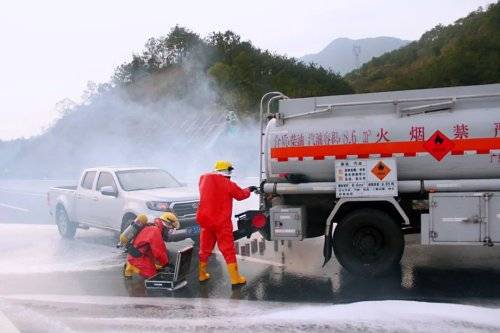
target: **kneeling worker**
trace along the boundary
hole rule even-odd
[[[201,282],[209,279],[210,275],[207,271],[208,260],[216,243],[224,256],[232,285],[237,285],[246,283],[246,279],[239,274],[236,259],[236,255],[234,247],[233,230],[231,217],[232,213],[232,200],[235,199],[239,201],[248,198],[251,192],[256,190],[255,186],[243,189],[229,179],[233,168],[230,162],[226,161],[217,161],[214,168],[214,171],[201,176],[199,182],[200,201],[197,213],[197,221],[201,228],[200,239],[199,262],[199,281]]]
[[[134,274],[139,274],[145,278],[149,278],[157,274],[157,270],[165,267],[168,263],[168,254],[165,242],[168,238],[168,234],[170,230],[179,228],[179,222],[175,214],[166,211],[161,217],[154,220],[154,223],[147,223],[147,216],[141,215],[137,218],[144,226],[133,239],[128,247],[127,262],[125,266],[124,273],[124,277],[130,277]]]

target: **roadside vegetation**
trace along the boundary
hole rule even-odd
[[[182,99],[190,95],[195,82],[206,75],[217,96],[217,103],[224,108],[245,114],[255,112],[261,97],[264,93],[278,90],[291,97],[304,97],[324,95],[353,93],[352,89],[341,76],[323,68],[305,64],[293,58],[289,58],[258,49],[248,41],[242,41],[238,35],[230,31],[214,33],[203,39],[197,34],[177,25],[164,37],[148,39],[143,53],[134,55],[132,61],[124,64],[117,69],[113,81],[117,85],[126,87],[137,98],[157,98],[172,97]],[[160,83],[157,78],[164,78],[168,76],[168,84]]]

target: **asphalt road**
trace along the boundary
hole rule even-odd
[[[0,223],[10,223],[46,224],[52,224],[53,220],[49,213],[47,202],[47,192],[51,186],[60,186],[76,184],[77,180],[0,180]]]
[[[65,295],[135,296],[163,296],[257,300],[263,301],[341,303],[371,300],[412,300],[500,306],[500,252],[496,249],[486,248],[438,247],[428,248],[420,246],[416,236],[407,237],[407,247],[401,265],[391,274],[384,277],[368,279],[356,277],[343,270],[334,259],[323,268],[321,254],[322,239],[311,239],[298,243],[265,242],[265,251],[261,254],[258,250],[249,256],[239,256],[240,272],[247,277],[248,285],[235,289],[231,288],[223,259],[219,254],[214,254],[209,266],[212,277],[210,281],[200,284],[196,279],[196,273],[188,277],[188,286],[175,292],[147,291],[142,279],[123,280],[121,274],[122,264],[125,258],[121,251],[114,248],[116,237],[103,231],[81,231],[74,241],[59,240],[55,227],[23,226],[9,225],[10,229],[0,228],[2,234],[16,235],[10,248],[24,248],[20,252],[12,251],[17,257],[3,258],[0,262],[9,274],[9,279],[3,280],[0,286],[0,294],[30,294],[44,293]],[[169,248],[172,252],[190,242],[170,243]],[[251,245],[252,240],[239,240],[239,246]],[[25,241],[38,242],[37,246],[22,246]],[[195,272],[197,259],[193,258],[192,267]]]
[[[212,281],[200,286],[193,275],[187,288],[174,294],[179,297],[206,297],[235,298],[253,300],[306,302],[348,302],[364,300],[403,299],[467,303],[493,304],[500,303],[500,248],[453,246],[420,246],[418,235],[410,235],[405,237],[407,245],[400,267],[388,276],[375,279],[364,279],[354,276],[343,270],[334,258],[323,268],[322,250],[323,238],[310,239],[300,242],[266,242],[257,235],[253,241],[245,239],[238,241],[241,271],[248,277],[248,285],[235,291],[231,291],[224,264],[216,254],[211,262]],[[117,264],[124,260],[114,246],[117,235],[99,230],[79,230],[74,241],[60,240],[47,208],[45,192],[52,185],[70,185],[72,181],[0,181],[0,222],[11,224],[28,223],[43,223],[51,225],[38,232],[35,227],[32,237],[37,240],[37,233],[48,233],[52,242],[62,247],[67,251],[71,251],[71,244],[78,243],[103,246],[101,251],[116,254]],[[92,271],[77,279],[83,283],[91,281],[86,291],[96,295],[120,295],[145,296],[146,292],[141,281],[122,282],[120,272],[120,266]],[[17,286],[17,279],[13,279],[13,285],[5,283],[0,284],[0,292],[22,292]],[[36,278],[39,282],[46,281],[49,285],[53,278],[50,272]],[[57,273],[60,283],[55,287],[63,294],[65,290],[64,277]],[[75,280],[73,273],[66,273],[69,285]],[[94,281],[104,280],[97,285],[105,287],[92,288]],[[57,249],[50,249],[51,253],[39,253],[47,258]],[[198,262],[193,257],[193,268]],[[106,281],[113,281],[111,288]],[[175,249],[176,245],[172,244],[171,249]],[[32,241],[29,236],[25,241]],[[236,206],[236,210],[244,208]]]
[[[16,316],[18,309],[33,311],[50,319],[56,309],[59,317],[64,313],[61,323],[72,328],[95,315],[92,309],[82,305],[81,298],[90,297],[94,300],[104,298],[104,304],[114,299],[112,316],[122,317],[132,311],[124,299],[130,299],[143,319],[170,304],[166,299],[182,299],[186,307],[199,308],[190,301],[204,299],[225,304],[226,300],[251,301],[265,301],[258,304],[288,304],[293,307],[302,304],[341,304],[364,301],[398,300],[454,303],[485,306],[495,308],[500,307],[500,247],[420,246],[418,234],[406,236],[406,249],[400,266],[388,276],[371,279],[364,279],[348,274],[333,258],[324,268],[322,254],[323,238],[308,239],[301,242],[265,242],[258,236],[238,241],[240,272],[247,277],[248,283],[241,288],[231,288],[222,256],[214,254],[208,268],[213,277],[203,285],[198,282],[196,274],[197,258],[192,259],[193,273],[188,276],[188,286],[175,292],[145,290],[142,279],[123,280],[121,272],[125,256],[115,247],[117,235],[99,230],[79,230],[74,240],[60,239],[55,226],[23,224],[35,221],[51,223],[46,208],[44,191],[48,182],[38,182],[31,188],[28,183],[7,184],[0,184],[0,221],[0,234],[4,238],[0,245],[0,311],[5,301],[3,311],[28,332],[34,327]],[[187,242],[168,244],[172,252],[186,245]],[[165,300],[147,302],[147,312],[138,305],[144,299]],[[89,321],[82,327],[90,329],[102,329],[108,326],[93,326]],[[77,322],[68,321],[75,311],[79,313]],[[47,323],[49,332],[55,328]]]

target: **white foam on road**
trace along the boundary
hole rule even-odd
[[[199,331],[278,332],[315,332],[319,331],[330,332],[360,331],[391,332],[498,332],[500,328],[500,309],[464,305],[407,301],[376,301],[334,305],[328,305],[246,301],[211,299],[106,297],[94,296],[34,295],[11,295],[0,297],[0,308],[8,313],[20,307],[32,312],[38,313],[38,317],[51,318],[58,326],[81,331],[178,331],[194,332]],[[13,321],[24,321],[23,325],[30,328],[31,315],[23,318],[13,317]]]
[[[96,270],[123,265],[123,259],[120,251],[109,244],[112,239],[112,234],[96,230],[86,231],[77,240],[67,240],[61,238],[55,225],[42,225],[0,224],[0,234],[2,238],[0,245],[0,276],[14,274],[40,273],[63,272],[90,270]]]

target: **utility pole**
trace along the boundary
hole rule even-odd
[[[354,44],[353,47],[352,51],[355,57],[355,67],[356,69],[360,67],[360,62],[361,46],[359,45]]]

